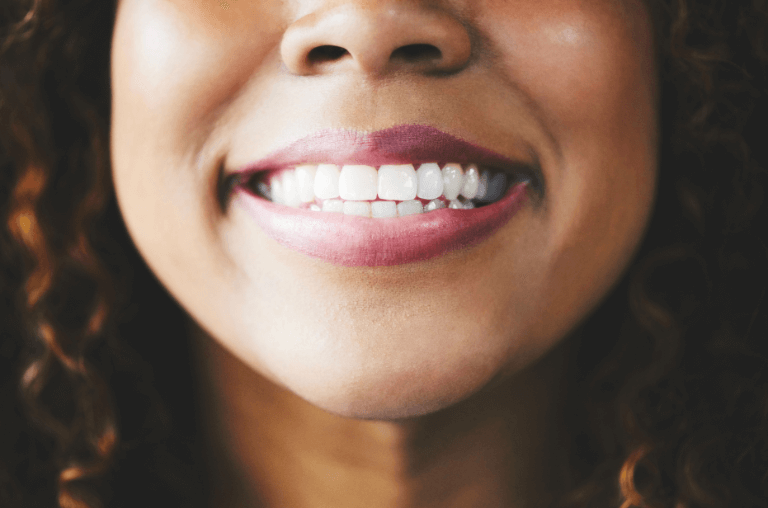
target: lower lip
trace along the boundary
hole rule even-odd
[[[429,260],[455,250],[466,248],[484,241],[509,221],[527,200],[527,181],[513,185],[500,201],[480,208],[465,210],[444,209],[399,218],[377,219],[345,215],[337,213],[311,211],[278,205],[256,195],[244,187],[238,187],[234,201],[242,204],[266,234],[284,246],[301,253],[337,265],[350,267],[369,266],[391,266]]]

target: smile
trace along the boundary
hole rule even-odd
[[[259,174],[248,183],[249,187],[263,197],[275,203],[297,208],[376,218],[389,218],[430,212],[444,208],[459,209],[471,209],[498,201],[505,193],[509,179],[503,172],[481,169],[475,164],[462,165],[457,163],[446,164],[441,168],[438,163],[423,163],[416,169],[413,164],[372,166],[360,165],[345,165],[341,167],[333,164],[303,165],[274,173]]]
[[[504,226],[528,200],[530,191],[541,193],[542,179],[536,163],[514,160],[429,127],[408,125],[367,134],[344,131],[331,131],[308,137],[232,174],[235,204],[247,210],[262,230],[282,245],[309,256],[342,266],[388,266],[428,260],[451,251],[478,244]]]

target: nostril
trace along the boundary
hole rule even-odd
[[[382,0],[375,2],[312,2],[326,7],[308,13],[291,24],[285,31],[280,42],[280,55],[286,70],[301,77],[351,71],[377,77],[415,73],[426,76],[452,75],[466,67],[471,60],[473,47],[468,31],[462,22],[450,13],[441,9],[416,7],[421,2],[399,2],[395,0]]]
[[[395,61],[399,60],[403,62],[410,63],[428,62],[442,59],[442,53],[440,49],[433,45],[429,44],[411,44],[397,48],[391,55],[391,60]]]
[[[312,49],[307,56],[308,61],[310,65],[326,63],[336,61],[349,54],[347,50],[339,46],[327,45],[322,45]]]

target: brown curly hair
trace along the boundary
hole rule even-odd
[[[196,389],[188,357],[182,310],[157,282],[132,245],[116,206],[109,165],[109,53],[116,2],[89,0],[4,0],[0,10],[0,297],[6,302],[0,309],[0,505],[75,508],[146,505],[203,506],[207,495],[195,420]],[[647,234],[631,268],[582,328],[567,375],[570,411],[578,417],[561,430],[569,436],[573,489],[557,503],[561,507],[767,507],[768,503],[768,219],[763,201],[766,182],[768,107],[768,0],[645,0],[654,18],[662,94],[660,172],[656,207]],[[161,337],[172,355],[152,346]]]

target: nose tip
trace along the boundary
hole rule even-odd
[[[316,11],[301,18],[288,27],[281,42],[281,57],[289,71],[298,75],[313,75],[352,69],[370,75],[382,75],[403,70],[425,73],[452,73],[465,67],[471,56],[472,45],[468,32],[458,19],[446,12],[406,5],[401,2],[371,2],[367,6],[347,4],[325,11]]]

